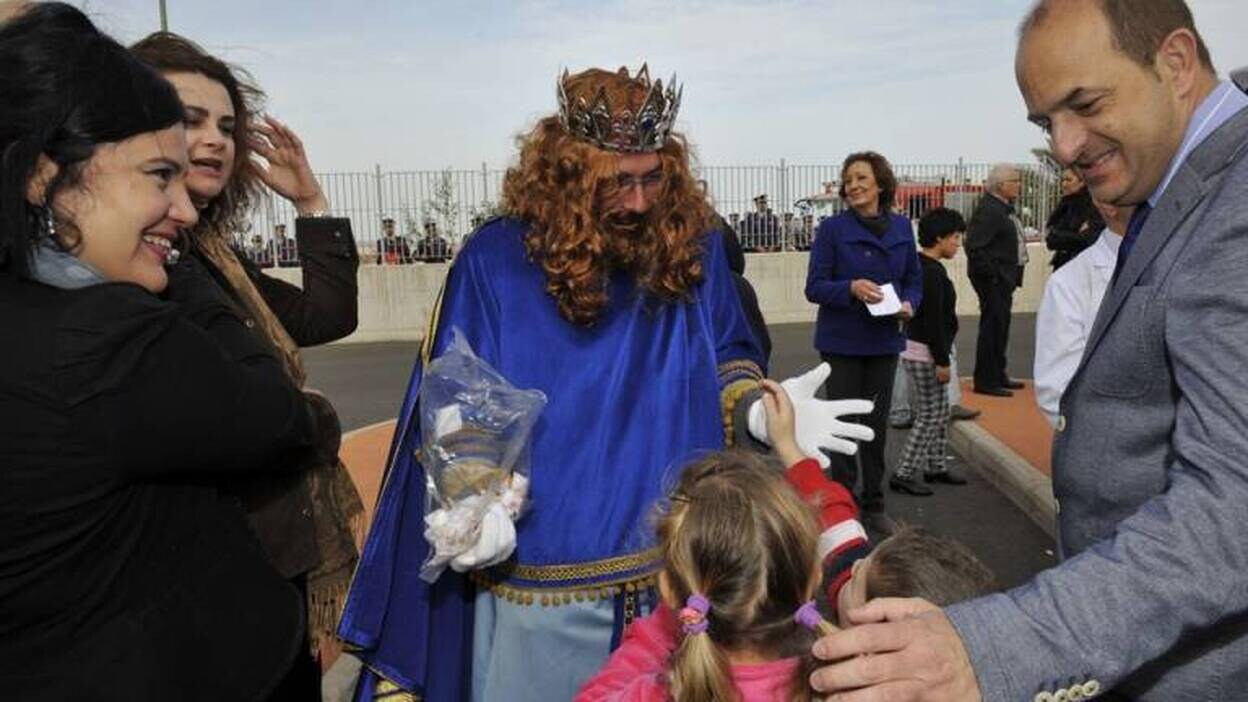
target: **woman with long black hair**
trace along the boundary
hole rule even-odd
[[[182,106],[171,84],[93,26],[80,11],[62,3],[25,4],[0,24],[0,329],[0,687],[6,700],[255,700],[268,696],[285,676],[304,639],[302,608],[296,591],[270,565],[234,503],[222,499],[216,483],[269,468],[298,471],[336,452],[336,443],[318,441],[335,423],[323,400],[305,395],[282,374],[274,358],[247,345],[248,330],[191,261],[171,266],[183,232],[198,221],[184,183],[188,164]]]

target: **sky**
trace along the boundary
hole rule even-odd
[[[873,148],[900,164],[1031,160],[1030,149],[1043,145],[1042,134],[1025,120],[1013,73],[1016,26],[1030,3],[1026,0],[692,0],[520,0],[513,2],[394,0],[167,0],[169,29],[193,39],[216,55],[249,70],[268,95],[268,110],[301,134],[316,171],[412,170],[502,168],[513,160],[515,136],[555,109],[555,80],[561,69],[649,65],[655,78],[676,73],[685,89],[678,127],[689,136],[703,165],[832,164],[851,151]],[[1246,0],[1188,0],[1220,73],[1248,64],[1248,44],[1242,36],[1248,17]],[[159,28],[159,0],[76,0],[105,31],[127,44]]]

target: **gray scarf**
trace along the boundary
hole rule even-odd
[[[30,274],[33,279],[56,288],[74,290],[106,282],[105,278],[91,266],[56,246],[49,239],[44,238],[35,246],[31,258]]]

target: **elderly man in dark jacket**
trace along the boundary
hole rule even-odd
[[[1021,174],[1014,165],[998,164],[991,170],[986,183],[988,194],[981,198],[969,222],[966,243],[969,276],[978,298],[981,312],[974,373],[974,392],[1003,397],[1013,394],[1009,390],[1021,388],[1022,384],[1009,378],[1006,373],[1006,350],[1014,290],[1021,286],[1026,255],[1020,226],[1014,214],[1014,204],[1021,190]]]

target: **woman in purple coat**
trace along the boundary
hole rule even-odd
[[[842,165],[840,195],[849,208],[819,225],[811,251],[805,292],[808,300],[819,305],[814,346],[832,369],[825,385],[827,399],[866,398],[876,404],[864,423],[876,432],[874,441],[860,445],[862,481],[859,502],[864,512],[883,512],[884,442],[897,357],[905,345],[903,326],[921,303],[922,279],[913,229],[907,217],[891,213],[897,182],[888,161],[878,153],[867,151],[849,155]],[[833,476],[853,490],[857,472],[852,457],[831,454]],[[868,306],[884,301],[886,285],[891,285],[902,307],[896,313],[874,315]]]

